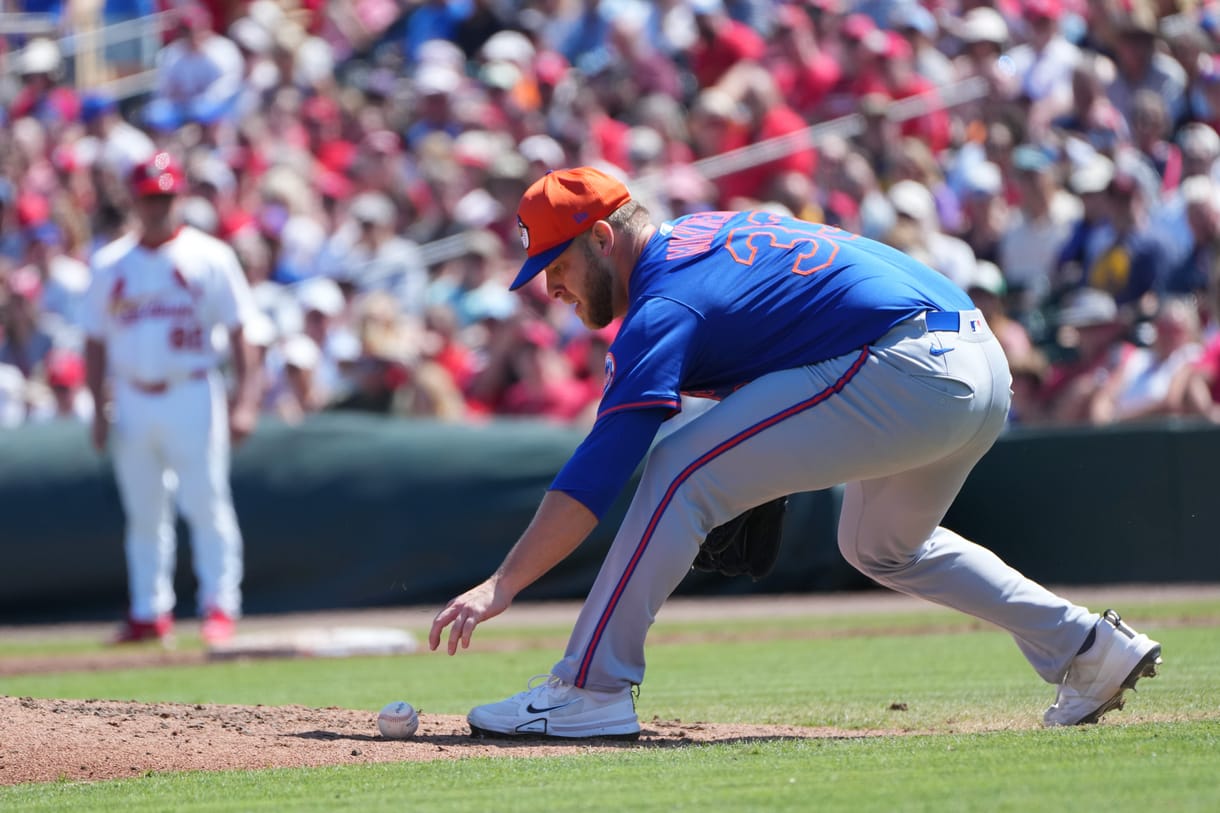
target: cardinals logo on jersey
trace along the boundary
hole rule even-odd
[[[130,325],[145,319],[188,319],[194,317],[196,310],[194,304],[162,300],[158,293],[130,296],[127,292],[126,280],[120,276],[112,286],[109,296],[109,312],[119,324]],[[187,284],[185,278],[175,269],[174,274],[175,285],[185,289],[194,300],[199,294]]]

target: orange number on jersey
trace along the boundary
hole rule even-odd
[[[824,269],[832,264],[839,250],[841,242],[855,239],[855,235],[830,225],[797,221],[789,221],[781,225],[779,217],[770,213],[756,212],[751,215],[751,225],[735,228],[728,235],[725,246],[736,262],[746,265],[752,265],[761,247],[768,246],[785,249],[797,249],[793,259],[792,272],[801,275],[809,275]]]

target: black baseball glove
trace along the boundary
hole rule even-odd
[[[789,498],[785,496],[754,507],[709,532],[692,565],[694,569],[709,572],[719,572],[729,576],[750,575],[756,582],[770,573],[777,559],[782,535],[784,517]]]

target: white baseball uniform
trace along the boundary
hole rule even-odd
[[[226,389],[218,368],[223,347],[214,340],[217,328],[233,331],[254,308],[248,285],[234,252],[225,243],[186,225],[166,242],[149,247],[130,234],[109,244],[95,253],[93,280],[87,296],[83,326],[88,337],[105,345],[114,406],[111,451],[127,523],[125,542],[132,619],[149,620],[174,609],[173,581],[176,547],[172,498],[176,490],[178,505],[189,525],[200,613],[215,608],[237,618],[241,608],[242,541],[229,489],[229,431]]]

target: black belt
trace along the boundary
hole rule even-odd
[[[926,322],[926,329],[930,332],[959,332],[961,323],[961,316],[960,312],[928,311],[925,316]]]

